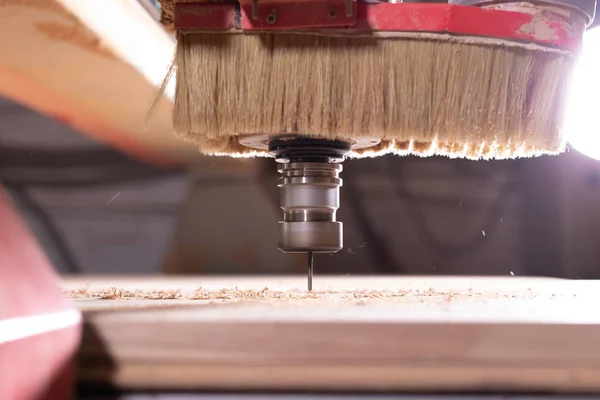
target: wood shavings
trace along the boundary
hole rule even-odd
[[[342,302],[360,304],[385,301],[418,302],[430,302],[473,301],[481,302],[490,301],[532,298],[537,296],[532,292],[528,292],[526,295],[510,293],[485,293],[475,292],[471,290],[463,292],[453,291],[437,291],[433,288],[426,290],[346,290],[342,291],[326,290],[308,292],[303,290],[271,290],[267,288],[260,290],[238,289],[205,290],[200,287],[192,291],[172,290],[133,290],[110,287],[112,288],[90,290],[86,288],[65,291],[64,296],[73,299],[132,300],[205,300],[254,301],[272,304],[285,303],[325,302],[331,303]]]

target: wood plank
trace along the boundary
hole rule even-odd
[[[0,26],[0,93],[37,111],[55,118],[83,132],[139,157],[156,163],[183,164],[197,163],[201,159],[195,146],[184,142],[174,136],[171,121],[172,101],[167,97],[161,99],[153,119],[146,126],[145,117],[154,91],[165,75],[175,49],[175,39],[135,0],[0,0],[0,12],[2,19]]]
[[[103,383],[125,388],[188,389],[370,390],[463,391],[564,391],[585,392],[600,391],[600,315],[593,306],[600,300],[600,282],[528,278],[316,277],[314,293],[305,292],[305,277],[147,278],[125,277],[73,277],[64,279],[63,286],[83,312],[86,327],[80,353],[80,379],[84,382]],[[163,296],[162,300],[139,300]]]

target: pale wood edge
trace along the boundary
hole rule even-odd
[[[0,65],[0,90],[3,95],[18,103],[28,107],[40,113],[64,123],[77,130],[116,148],[120,149],[134,157],[159,165],[170,166],[180,164],[157,149],[135,140],[131,140],[127,133],[116,128],[109,122],[103,121],[91,113],[66,99],[53,93],[46,91],[44,87],[36,84],[22,76],[15,75],[8,70],[3,69]]]
[[[512,307],[529,307],[534,314],[541,304],[551,317],[551,322],[540,322],[533,318],[516,323],[510,307],[500,308],[495,321],[485,322],[485,313],[495,314],[493,304],[480,304],[465,313],[468,318],[459,323],[427,318],[433,316],[444,318],[458,311],[443,305],[425,305],[419,313],[406,315],[409,305],[383,305],[384,309],[368,306],[350,310],[349,319],[339,317],[340,308],[325,306],[321,313],[314,305],[267,310],[259,305],[211,304],[186,302],[174,308],[97,310],[84,311],[85,327],[84,340],[80,349],[80,381],[124,388],[233,390],[414,391],[544,391],[592,392],[600,391],[600,350],[597,345],[600,323],[594,316],[589,323],[569,323],[570,313],[594,314],[588,301],[535,303],[531,308],[527,299],[513,301]],[[410,281],[415,287],[427,287],[433,283],[446,287],[471,286],[491,289],[526,286],[534,283],[550,291],[572,282],[552,279],[490,279],[390,278],[384,279],[359,277],[359,282],[378,286]],[[301,279],[265,277],[263,281],[273,279],[283,288]],[[140,280],[149,284],[161,282],[172,285],[176,280],[153,277]],[[327,278],[341,287],[352,286],[356,280]],[[253,287],[259,280],[236,277],[233,281]],[[227,278],[213,277],[213,284],[232,282]],[[195,283],[196,279],[178,279],[180,283]],[[589,289],[597,288],[598,282],[587,282],[593,284]],[[160,302],[147,301],[149,307]]]
[[[0,58],[0,92],[11,99],[69,125],[80,131],[149,162],[170,165],[195,165],[202,159],[196,147],[175,137],[171,122],[172,101],[166,97],[160,99],[156,113],[147,128],[145,123],[152,92],[162,79],[173,56],[175,42],[171,35],[134,0],[79,1],[61,0],[11,1],[3,3],[0,7],[5,12],[0,31],[4,39],[0,47],[5,57]],[[124,107],[115,108],[113,98],[128,98]],[[117,12],[117,17],[95,12],[99,7]],[[11,42],[11,37],[19,37],[18,41]]]
[[[162,83],[167,69],[174,57],[176,40],[147,12],[138,0],[103,0],[102,2],[74,0],[59,0],[67,10],[77,17],[85,26],[96,34],[103,44],[111,48],[120,59],[132,66],[148,80],[153,86],[157,87]],[[172,99],[172,92],[167,95]]]
[[[446,292],[499,293],[527,296],[538,294],[551,297],[572,296],[579,298],[600,298],[600,280],[588,280],[582,281],[534,277],[490,277],[468,276],[409,276],[405,277],[389,276],[317,276],[313,282],[315,291],[329,290],[340,291],[408,291],[412,290]],[[275,291],[306,291],[306,276],[302,275],[272,276],[217,276],[153,275],[149,276],[105,275],[62,275],[61,284],[64,290],[90,289],[95,290],[115,288],[126,290],[193,291],[199,289],[214,291],[224,289],[257,290],[269,289]]]
[[[323,367],[317,366],[303,367],[287,366],[265,367],[209,366],[162,363],[151,365],[132,362],[113,368],[87,368],[79,371],[79,381],[87,383],[104,384],[119,388],[130,389],[217,390],[286,390],[342,392],[347,391],[364,391],[383,392],[387,391],[432,392],[563,392],[588,393],[600,392],[600,368],[532,368],[496,365],[458,366],[441,367],[434,365],[415,366],[347,367]]]

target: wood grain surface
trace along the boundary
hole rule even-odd
[[[174,137],[171,121],[172,101],[166,96],[160,101],[152,119],[146,124],[146,116],[154,91],[164,77],[173,56],[175,41],[137,0],[0,0],[0,94],[61,121],[74,128],[147,161],[170,164],[194,164],[201,161],[196,147]]]
[[[80,352],[80,378],[82,382],[107,384],[127,388],[186,389],[328,390],[473,391],[545,391],[592,392],[600,389],[600,315],[596,309],[600,299],[600,282],[526,278],[432,278],[316,277],[314,293],[305,292],[305,277],[149,278],[86,277],[63,279],[65,295],[72,297],[83,312],[86,326]]]

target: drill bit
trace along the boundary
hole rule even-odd
[[[312,291],[312,287],[313,269],[313,252],[308,252],[308,291]]]

